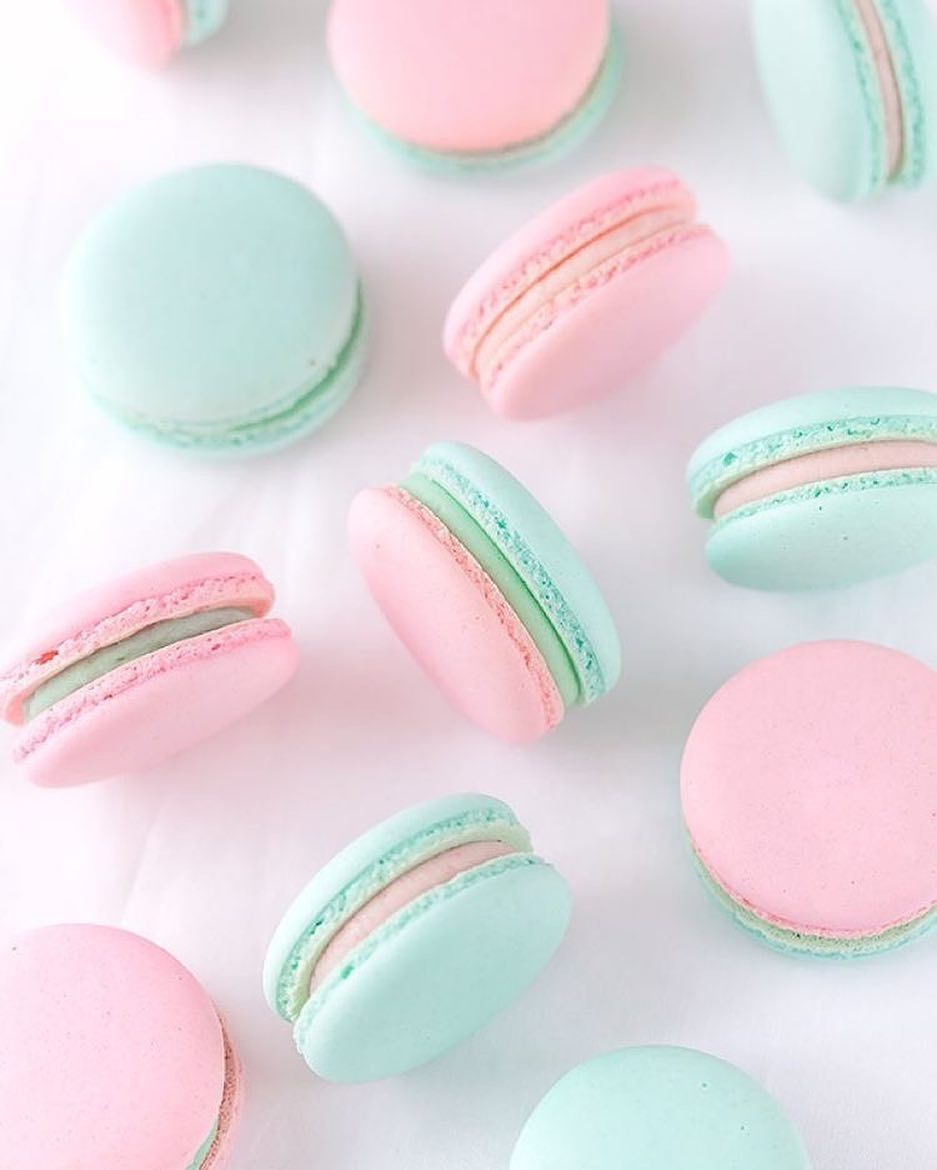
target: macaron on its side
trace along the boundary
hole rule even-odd
[[[937,394],[900,388],[855,388],[802,396],[760,408],[720,429],[700,446],[689,463],[688,480],[693,507],[702,518],[716,519],[707,541],[707,556],[715,571],[731,582],[763,589],[803,589],[846,585],[909,567],[937,553]]]
[[[681,771],[682,809],[696,864],[710,891],[740,925],[778,949],[821,957],[856,957],[880,952],[922,935],[937,922],[937,882],[933,862],[937,846],[932,763],[937,735],[937,673],[894,649],[854,641],[801,644],[748,665],[720,688],[699,714],[686,744]]]
[[[245,1098],[245,1078],[243,1066],[232,1041],[224,1020],[220,1019],[225,1052],[225,1073],[222,1097],[214,1132],[196,1156],[193,1170],[225,1170],[231,1156],[239,1127]]]
[[[677,177],[656,167],[603,175],[547,209],[498,248],[465,285],[448,313],[444,334],[445,353],[464,376],[478,383],[486,401],[496,412],[512,418],[534,418],[571,408],[606,394],[648,365],[699,316],[725,278],[727,260],[724,246],[710,229],[696,222],[695,199]]]
[[[902,121],[902,155],[891,177],[892,182],[915,188],[933,175],[933,162],[937,148],[937,27],[932,7],[922,0],[863,0],[864,3],[875,3],[889,46],[891,65],[899,92]]]
[[[558,0],[484,6],[457,0],[441,7],[430,0],[337,0],[329,10],[328,43],[333,67],[354,108],[382,139],[412,160],[437,168],[482,168],[548,157],[573,146],[593,128],[607,110],[617,87],[620,52],[606,0],[585,0],[573,10]]]
[[[351,251],[335,218],[312,193],[282,175],[249,166],[207,165],[169,174],[130,193],[100,216],[75,247],[67,268],[64,289],[65,328],[79,382],[107,413],[144,436],[200,454],[248,453],[282,446],[324,423],[345,401],[362,373],[366,334],[360,287]]]
[[[50,620],[45,636],[33,643],[0,681],[4,718],[20,727],[13,753],[35,783],[54,786],[82,783],[151,765],[230,724],[278,690],[293,674],[298,656],[287,624],[265,616],[273,599],[273,589],[254,562],[234,554],[206,554],[179,559],[139,571],[81,596]],[[147,736],[139,735],[139,726],[147,726]]]
[[[801,1138],[778,1104],[743,1071],[709,1054],[685,1048],[654,1046],[629,1048],[595,1057],[566,1074],[544,1097],[525,1124],[510,1161],[510,1170],[615,1170],[620,1167],[665,1170],[809,1170],[809,1160]]]
[[[269,949],[264,974],[265,993],[272,1008],[293,1023],[296,1045],[312,1069],[327,1079],[345,1081],[380,1079],[427,1062],[483,1026],[533,979],[561,941],[569,915],[569,891],[554,870],[531,852],[530,839],[506,805],[483,796],[447,797],[407,810],[372,830],[333,859],[299,896],[284,918]]]
[[[98,1166],[132,1166],[142,1170],[223,1170],[222,1152],[230,1150],[240,1082],[235,1054],[211,1000],[191,974],[164,950],[137,936],[112,927],[62,924],[13,938],[0,954],[0,1035],[4,1057],[0,1065],[0,1126],[5,1164],[12,1167],[41,1166],[48,1170],[66,1170]]]

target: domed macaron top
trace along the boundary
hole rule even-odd
[[[130,193],[100,215],[76,245],[66,272],[64,302],[67,339],[79,380],[105,410],[141,434],[191,451],[244,453],[283,445],[321,424],[345,402],[358,377],[363,350],[360,296],[354,261],[343,233],[328,209],[309,191],[284,176],[251,166],[214,164],[171,173]]]

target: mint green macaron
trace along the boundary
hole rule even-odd
[[[809,1160],[798,1133],[767,1093],[741,1070],[711,1055],[691,1049],[661,1046],[628,1048],[591,1059],[565,1075],[538,1105],[524,1127],[510,1163],[510,1170],[809,1170]]]
[[[937,151],[937,30],[926,0],[753,0],[755,49],[765,97],[783,145],[803,177],[825,196],[842,201],[862,200],[892,185],[915,187],[934,174]]]
[[[569,890],[557,871],[532,852],[529,836],[508,806],[487,796],[467,795],[442,798],[407,809],[361,836],[329,862],[298,896],[281,921],[268,950],[263,981],[269,1007],[292,1025],[297,1048],[313,1072],[333,1082],[358,1082],[386,1078],[427,1063],[477,1031],[528,987],[552,955],[565,933],[570,911]]]
[[[720,428],[699,447],[689,463],[688,480],[693,509],[704,519],[714,520],[705,551],[711,567],[727,581],[755,589],[786,590],[839,587],[900,571],[937,555],[937,395],[923,390],[889,387],[836,389],[792,398],[760,408]]]
[[[68,345],[80,383],[107,413],[145,437],[200,454],[244,454],[283,446],[320,426],[344,404],[360,377],[365,349],[361,295],[354,260],[343,233],[328,209],[308,190],[284,176],[248,165],[209,165],[169,174],[130,193],[100,215],[74,249],[65,275],[64,312]]]

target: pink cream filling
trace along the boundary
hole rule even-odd
[[[686,206],[682,201],[669,206],[650,209],[614,226],[573,253],[548,271],[504,310],[479,341],[473,358],[473,371],[484,386],[504,363],[517,335],[538,312],[590,273],[612,260],[627,257],[628,252],[642,250],[653,238],[666,236],[692,222]]]
[[[310,995],[340,966],[351,952],[394,915],[416,899],[466,872],[494,859],[516,853],[516,848],[503,842],[490,840],[467,843],[451,848],[416,866],[391,882],[348,919],[334,935],[317,960],[310,981]]]
[[[877,72],[885,119],[887,146],[887,173],[889,179],[896,177],[900,169],[904,152],[904,121],[900,86],[885,28],[875,0],[855,0],[856,9],[864,28]]]
[[[882,440],[827,449],[792,458],[754,472],[726,488],[717,499],[712,513],[716,519],[749,504],[766,499],[776,494],[811,484],[860,474],[937,467],[937,444],[924,441]]]

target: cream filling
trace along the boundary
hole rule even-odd
[[[882,18],[876,0],[854,0],[872,55],[878,79],[883,108],[886,133],[886,169],[889,180],[895,178],[901,169],[904,153],[904,119],[902,97],[893,55]]]
[[[646,211],[615,226],[576,251],[549,270],[498,316],[478,343],[474,356],[474,373],[484,385],[501,363],[504,352],[509,349],[513,338],[542,308],[603,264],[634,249],[644,248],[653,237],[666,235],[689,222],[685,204]]]
[[[918,440],[880,440],[873,442],[848,445],[809,453],[760,469],[728,486],[718,497],[713,508],[714,518],[718,519],[746,505],[758,502],[780,493],[815,483],[862,474],[937,467],[937,444]]]
[[[391,882],[350,917],[336,932],[321,953],[313,969],[309,986],[310,996],[343,964],[348,955],[394,915],[421,896],[447,883],[460,875],[489,861],[518,852],[516,848],[504,842],[490,840],[467,843],[447,850],[416,866]]]

